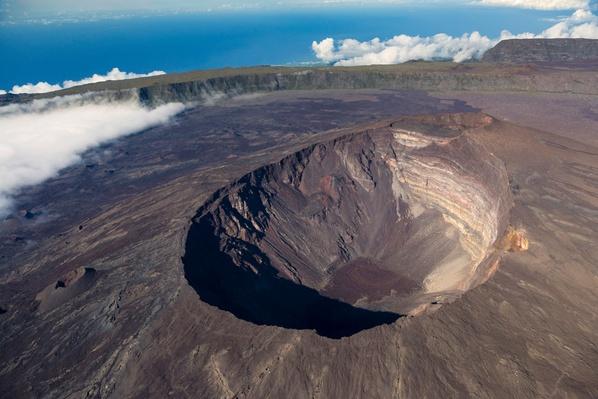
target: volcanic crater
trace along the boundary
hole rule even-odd
[[[198,211],[189,228],[183,261],[186,278],[203,301],[253,323],[295,329],[312,329],[324,337],[341,338],[378,325],[391,323],[405,315],[415,315],[432,311],[488,279],[497,260],[496,244],[507,228],[512,201],[507,173],[503,163],[475,140],[475,132],[493,123],[493,119],[481,112],[406,117],[331,139],[300,150],[276,163],[259,168],[216,192]]]

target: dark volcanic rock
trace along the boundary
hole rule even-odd
[[[153,129],[110,144],[111,152],[92,169],[79,164],[21,197],[18,209],[44,210],[38,218],[6,218],[0,249],[0,344],[0,396],[10,398],[154,398],[177,397],[218,398],[598,398],[598,318],[596,314],[598,299],[598,148],[565,137],[572,115],[563,113],[561,136],[502,122],[471,124],[465,116],[430,118],[423,124],[403,120],[391,126],[402,115],[455,109],[456,105],[414,93],[376,94],[352,91],[340,93],[279,93],[267,95],[276,104],[193,108],[177,119],[177,124]],[[405,276],[364,250],[369,238],[397,239],[399,252],[418,240],[465,248],[461,232],[438,234],[451,220],[438,220],[439,206],[416,216],[417,203],[429,198],[439,205],[464,205],[452,223],[468,219],[470,205],[486,211],[472,231],[474,238],[493,231],[486,200],[469,198],[471,188],[484,198],[509,186],[492,183],[505,167],[517,188],[507,221],[530,240],[527,252],[507,251],[526,247],[520,239],[502,240],[499,260],[480,264],[469,289],[452,302],[430,297],[429,307],[443,307],[420,317],[401,317],[391,324],[379,318],[392,289],[406,298],[422,290],[422,276]],[[339,75],[322,69],[303,77],[317,88],[346,84],[396,87],[420,84],[440,90],[452,87],[463,89],[543,90],[596,93],[596,72],[539,67],[480,64],[450,67],[450,72],[413,71],[401,77],[393,68],[338,69]],[[272,287],[343,310],[361,323],[373,315],[374,327],[341,339],[329,339],[324,331],[309,331],[317,324],[285,326],[274,311],[259,321],[237,311],[282,300],[269,294]],[[283,232],[298,241],[275,215],[309,228],[309,240],[298,247],[297,258],[312,248],[321,253],[324,244],[335,257],[340,246],[325,240],[331,226],[350,225],[356,203],[363,209],[362,222],[347,250],[351,258],[328,274],[315,267],[298,267],[299,283],[278,260],[294,255],[282,242]],[[453,174],[452,179],[429,179],[425,194],[426,181],[412,174],[423,168],[405,168],[408,192],[420,186],[420,196],[403,197],[414,218],[411,230],[390,211],[397,203],[383,186],[393,169],[382,159],[400,162],[417,161],[432,168],[427,175]],[[248,79],[212,80],[194,77],[171,93],[170,75],[149,95],[156,100],[199,98],[202,89],[232,88]],[[400,227],[386,235],[372,227],[376,218],[366,218],[376,205],[388,218],[379,224]],[[260,214],[257,202],[238,201],[246,192],[273,193]],[[229,301],[261,287],[267,289],[247,305]],[[272,70],[257,88],[296,88],[300,86],[268,86],[279,77]],[[352,184],[339,184],[363,169],[370,171]],[[380,129],[399,130],[392,155],[389,135]],[[239,281],[213,278],[230,270]],[[250,205],[240,219],[234,210],[244,202]],[[380,183],[369,192],[362,187],[371,179]],[[337,161],[345,157],[358,167],[354,170]],[[406,272],[413,260],[408,257],[398,265]],[[255,171],[269,171],[262,185]],[[224,258],[213,264],[206,262],[210,255]],[[228,283],[221,292],[208,284]],[[261,240],[253,223],[265,227]],[[290,204],[286,209],[274,199],[283,198]],[[435,265],[441,259],[433,255],[426,264]],[[346,203],[336,196],[344,186]],[[430,253],[413,246],[415,256]],[[333,169],[323,174],[319,162]],[[263,253],[271,264],[257,262]],[[289,302],[269,307],[288,309]]]
[[[552,63],[594,61],[598,61],[598,40],[588,39],[511,39],[501,41],[493,48],[487,51],[481,61],[495,63]]]

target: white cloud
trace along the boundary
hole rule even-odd
[[[337,47],[333,39],[328,38],[319,43],[315,42],[311,45],[317,58],[325,62],[333,62],[337,65],[342,66],[377,64],[388,64],[401,63],[417,59],[453,59],[458,62],[473,58],[479,58],[492,44],[492,40],[485,36],[480,35],[478,31],[458,37],[454,37],[444,34],[439,34],[429,37],[398,35],[384,42],[377,38],[366,42],[360,42],[353,39],[342,40]]]
[[[4,90],[0,90],[0,95],[3,95],[8,93]]]
[[[43,93],[60,90],[64,87],[58,84],[51,84],[47,82],[39,82],[35,84],[29,83],[20,86],[16,85],[14,86],[10,91],[11,94],[38,93]]]
[[[498,38],[492,38],[482,35],[478,32],[467,33],[457,37],[450,36],[443,33],[427,37],[399,35],[385,41],[375,38],[369,41],[360,42],[354,39],[345,39],[337,42],[331,38],[327,38],[319,42],[313,41],[312,48],[317,58],[324,62],[340,66],[384,64],[393,64],[416,60],[450,59],[456,62],[460,62],[470,59],[478,59],[489,49],[502,40],[516,38],[585,38],[598,39],[598,18],[587,9],[579,9],[569,17],[565,18],[539,34],[525,33],[516,35],[504,30]]]
[[[151,109],[144,107],[136,100],[116,102],[94,98],[90,95],[84,96],[79,95],[40,100],[22,104],[16,104],[0,107],[0,215],[5,215],[10,212],[13,196],[26,186],[40,183],[56,174],[62,169],[79,161],[83,152],[101,143],[154,126],[168,122],[170,118],[186,107],[180,103],[170,103]]]
[[[479,0],[478,4],[492,6],[525,8],[529,9],[552,10],[581,9],[588,6],[589,2],[588,0]]]
[[[111,80],[121,80],[153,76],[162,75],[166,73],[163,71],[153,71],[149,73],[145,74],[139,74],[121,71],[117,68],[114,68],[105,75],[94,74],[90,77],[82,79],[78,81],[67,80],[63,84],[64,88],[74,87],[80,85],[94,83]]]
[[[91,76],[77,81],[69,80],[64,81],[62,84],[51,84],[47,82],[29,83],[22,85],[15,85],[9,92],[13,94],[34,93],[44,93],[63,89],[86,84],[94,83],[111,80],[120,80],[161,75],[166,73],[163,71],[155,71],[145,74],[139,74],[121,71],[119,68],[114,68],[104,75],[95,74]],[[6,94],[6,91],[2,90],[0,94]]]

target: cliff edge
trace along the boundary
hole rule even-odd
[[[509,63],[513,64],[528,63],[546,63],[577,62],[598,61],[598,40],[590,39],[511,39],[501,41],[494,47],[486,52],[482,59],[483,62],[496,63]]]

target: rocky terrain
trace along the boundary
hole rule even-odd
[[[102,89],[101,96],[139,96],[150,104],[177,99],[192,101],[214,98],[213,104],[195,104],[169,124],[123,138],[84,155],[83,161],[17,198],[19,211],[0,222],[0,387],[5,397],[219,397],[228,398],[445,397],[590,398],[598,396],[598,315],[598,250],[598,150],[583,134],[553,125],[550,133],[533,127],[518,110],[493,106],[515,96],[541,110],[546,103],[564,126],[574,126],[580,114],[549,104],[552,91],[568,91],[568,99],[598,107],[595,72],[542,67],[429,64],[411,67],[295,70],[229,71],[222,76],[186,75],[80,88],[63,94]],[[591,112],[584,123],[592,126]]]
[[[504,40],[500,42],[493,48],[487,51],[483,56],[482,61],[492,63],[514,63],[518,64],[529,63],[575,63],[591,61],[598,62],[598,40],[590,39],[579,39],[514,39]]]
[[[565,64],[573,67],[563,74],[563,65],[514,65],[495,63],[477,63],[457,64],[449,62],[422,62],[405,64],[359,67],[319,67],[309,68],[287,67],[269,67],[200,71],[117,81],[109,81],[84,85],[49,93],[40,94],[0,95],[0,104],[59,96],[89,93],[97,101],[104,99],[116,100],[137,99],[150,107],[172,101],[187,102],[212,102],[225,97],[267,92],[309,90],[387,89],[425,91],[514,92],[543,92],[593,94],[598,90],[598,79],[592,65]]]

